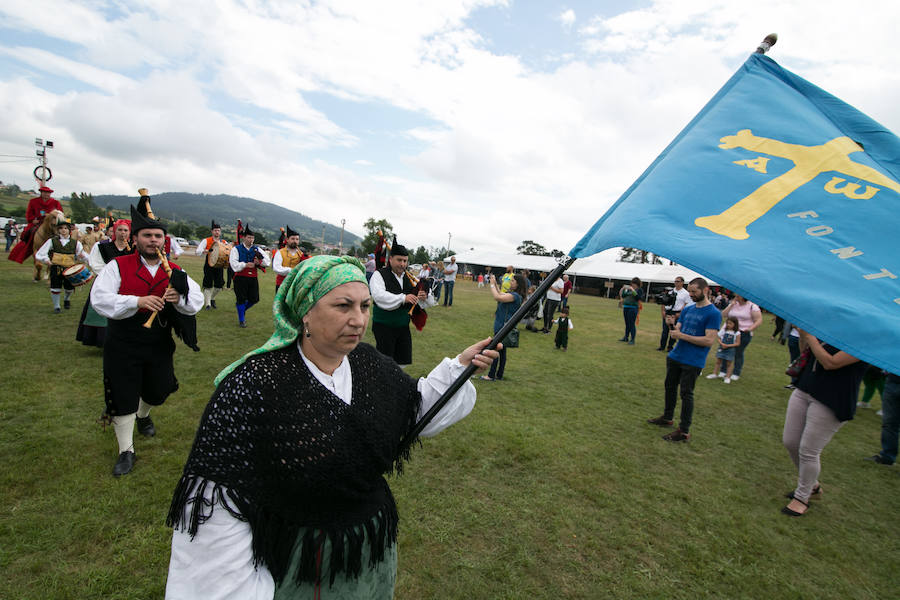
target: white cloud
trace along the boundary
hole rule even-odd
[[[7,124],[0,132],[0,147],[4,152],[39,135],[58,141],[52,157],[63,189],[133,194],[138,184],[162,191],[228,192],[272,201],[333,222],[347,218],[349,231],[359,232],[366,217],[387,217],[411,244],[441,246],[450,232],[459,247],[494,247],[508,251],[527,238],[567,251],[719,88],[767,32],[777,31],[782,38],[770,54],[785,66],[854,105],[897,132],[900,128],[900,77],[895,67],[898,3],[867,4],[866,10],[848,11],[844,2],[824,1],[735,3],[694,0],[657,0],[646,7],[605,18],[559,5],[551,11],[582,43],[577,52],[544,52],[565,58],[543,73],[530,68],[513,54],[494,53],[484,42],[493,32],[473,29],[472,12],[507,3],[486,1],[398,2],[196,2],[187,7],[167,0],[146,0],[109,18],[95,3],[48,0],[41,11],[48,19],[34,20],[32,3],[9,0],[0,9],[8,26],[63,40],[63,47],[0,47],[0,60],[27,66],[27,72],[74,79],[94,87],[93,91],[41,89],[37,78],[0,81],[0,106]],[[370,132],[386,130],[383,124],[354,125],[353,101],[421,116],[421,125],[406,123],[373,143]],[[353,148],[345,165],[326,161],[320,151]],[[425,148],[410,157],[391,149],[395,138]],[[342,98],[342,110],[334,110],[327,97]],[[387,169],[392,164],[406,165],[402,172]],[[503,10],[515,19],[515,4]]]

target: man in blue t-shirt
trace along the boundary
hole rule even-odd
[[[661,426],[672,426],[678,390],[680,388],[682,405],[679,428],[663,437],[667,441],[688,441],[693,409],[693,391],[696,380],[705,364],[709,350],[716,342],[721,320],[721,312],[711,304],[705,294],[708,284],[706,280],[698,277],[689,282],[687,290],[695,304],[684,308],[676,323],[674,314],[667,316],[667,323],[671,330],[669,336],[677,341],[673,350],[668,353],[665,383],[665,408],[662,416],[648,420],[649,423]]]

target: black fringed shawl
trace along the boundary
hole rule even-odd
[[[395,502],[383,474],[402,470],[402,461],[408,459],[410,446],[401,447],[401,441],[415,423],[421,401],[415,382],[392,361],[364,343],[349,354],[352,377],[352,404],[348,406],[318,381],[305,365],[295,345],[250,357],[221,382],[207,405],[181,478],[175,490],[166,524],[184,529],[193,537],[219,503],[237,518],[250,523],[254,561],[267,567],[279,585],[287,573],[295,544],[299,543],[301,552],[296,582],[321,583],[327,574],[317,572],[317,554],[327,539],[332,543],[330,584],[340,572],[356,578],[361,571],[363,536],[369,539],[372,567],[384,558],[384,549],[396,541],[398,519]]]

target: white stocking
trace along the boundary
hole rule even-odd
[[[127,415],[113,417],[113,425],[119,447],[119,453],[127,451],[134,451],[133,442],[133,434],[135,419],[135,412]]]

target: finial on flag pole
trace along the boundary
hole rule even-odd
[[[776,44],[778,37],[776,33],[771,33],[764,38],[755,51],[755,53],[761,54],[765,54],[770,48]]]

